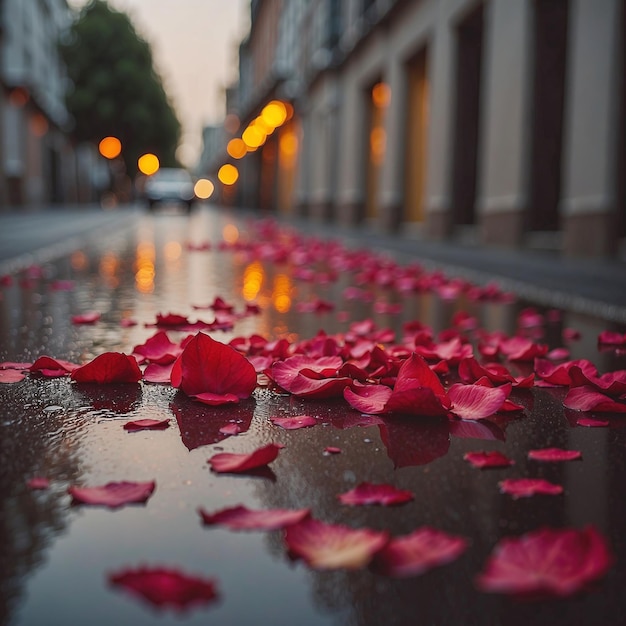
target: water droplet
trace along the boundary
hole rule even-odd
[[[43,412],[47,413],[51,413],[55,412],[64,411],[64,407],[57,405],[49,405],[43,409]]]

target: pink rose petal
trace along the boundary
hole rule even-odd
[[[156,485],[155,481],[147,482],[137,482],[124,481],[120,482],[110,482],[105,485],[96,487],[81,487],[73,486],[68,489],[68,493],[72,496],[75,502],[93,505],[102,505],[111,508],[116,508],[131,503],[142,503],[147,501],[155,490]]]
[[[307,518],[302,521],[286,528],[285,541],[291,555],[297,558],[301,558],[311,567],[315,569],[359,569],[366,566],[372,558],[388,541],[388,533],[366,529],[354,529],[341,525],[331,525],[311,518]]]
[[[587,584],[604,576],[611,565],[612,558],[605,540],[594,527],[590,526],[580,531],[575,529],[557,529],[543,528],[518,537],[508,537],[500,541],[493,551],[476,583],[479,589],[486,592],[516,594],[545,594],[563,597],[571,595],[583,589]]]
[[[15,369],[4,369],[0,371],[0,383],[10,384],[20,382],[26,378],[25,374]]]
[[[452,403],[451,412],[463,419],[469,419],[476,420],[483,419],[492,415],[501,409],[506,399],[507,395],[506,391],[501,387],[488,387],[477,384],[464,384],[458,383],[451,386],[448,392],[448,396]]]
[[[114,586],[118,586],[147,601],[158,608],[171,607],[182,610],[186,609],[193,605],[209,603],[217,598],[217,594],[214,581],[190,576],[171,569],[142,567],[134,570],[129,569],[109,575],[109,582]]]
[[[208,459],[208,461],[213,471],[220,473],[235,473],[244,472],[265,466],[276,459],[280,450],[284,446],[271,443],[254,451],[249,454],[223,453],[219,453]]]
[[[442,531],[427,527],[423,527],[406,536],[391,539],[387,545],[375,555],[375,564],[378,570],[387,575],[395,577],[403,577],[419,575],[435,567],[449,563],[459,557],[467,548],[468,544],[467,540],[461,537],[450,535]]]
[[[199,512],[205,525],[222,525],[232,530],[273,530],[280,529],[301,521],[309,515],[311,509],[290,509],[251,510],[244,506],[240,505],[234,507],[226,508],[212,514],[208,513],[200,507]]]
[[[150,363],[145,369],[143,373],[143,381],[158,384],[170,384],[171,380],[171,374],[173,366],[173,362],[165,365],[161,365],[157,363]]]
[[[414,499],[414,495],[411,491],[398,489],[392,485],[384,484],[374,484],[367,482],[363,482],[353,489],[338,496],[338,498],[342,504],[351,505],[361,505],[378,504],[386,506],[405,503]]]
[[[609,420],[603,420],[586,417],[580,417],[576,422],[576,424],[585,427],[606,427],[610,424]]]
[[[33,477],[27,481],[27,487],[32,490],[44,490],[49,488],[50,484],[49,478],[42,477]]]
[[[513,465],[514,461],[510,459],[499,451],[484,451],[479,452],[471,452],[467,453],[462,457],[473,466],[479,468],[498,468],[507,467]]]
[[[545,495],[558,495],[563,493],[563,487],[543,479],[527,478],[521,478],[517,479],[507,479],[498,483],[501,492],[511,495],[515,498],[528,497],[538,494]]]
[[[129,431],[152,430],[162,430],[168,428],[170,423],[169,419],[158,420],[147,418],[126,422],[123,426],[124,429]]]
[[[595,390],[592,386],[583,386],[571,388],[568,393],[563,402],[564,406],[571,409],[583,411],[591,411],[615,413],[626,413],[626,403],[616,402],[611,398]]]
[[[324,448],[324,452],[328,454],[339,454],[342,452],[341,448],[333,446],[328,446]]]
[[[219,429],[219,432],[225,435],[236,435],[242,432],[242,428],[238,424],[232,423],[224,426]]]
[[[533,460],[551,462],[568,461],[582,458],[582,452],[575,450],[568,450],[554,447],[550,448],[532,450],[528,452],[528,458]]]
[[[288,430],[298,429],[313,426],[318,423],[316,419],[308,415],[299,415],[301,416],[287,417],[283,418],[279,417],[271,417],[270,421],[278,426]]]

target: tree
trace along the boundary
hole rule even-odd
[[[74,135],[78,140],[98,142],[105,136],[116,136],[122,143],[122,157],[129,175],[137,174],[137,158],[145,152],[154,152],[163,166],[177,166],[175,152],[179,141],[181,128],[174,109],[164,90],[161,79],[155,70],[150,45],[139,37],[127,15],[110,8],[105,0],[92,0],[82,10],[73,24],[65,41],[61,42],[61,52],[71,84],[66,97],[67,107],[74,120]]]

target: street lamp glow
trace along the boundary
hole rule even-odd
[[[222,184],[227,185],[232,185],[238,180],[239,174],[237,168],[231,164],[225,164],[219,169],[218,174],[218,178]]]
[[[113,159],[119,156],[121,152],[122,148],[121,142],[118,138],[111,136],[107,136],[102,139],[99,144],[99,151],[102,156],[108,159]]]
[[[147,153],[138,158],[138,167],[141,173],[147,176],[149,176],[157,172],[160,166],[158,158],[153,153]]]
[[[213,182],[205,178],[201,178],[195,183],[194,190],[195,195],[200,199],[206,199],[210,198],[214,191],[214,186]]]
[[[232,138],[228,143],[226,149],[228,154],[235,159],[239,159],[246,155],[247,151],[246,145],[242,139],[238,138]]]

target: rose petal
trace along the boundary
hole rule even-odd
[[[528,458],[533,460],[551,462],[568,461],[582,458],[582,452],[575,450],[569,450],[553,447],[549,448],[532,450],[528,452]]]
[[[147,418],[126,422],[123,426],[124,429],[129,431],[152,430],[162,430],[168,428],[170,423],[169,419],[158,420]]]
[[[483,451],[479,452],[471,452],[467,453],[462,457],[473,466],[479,468],[498,468],[512,466],[515,462],[500,452],[498,451]]]
[[[331,454],[339,454],[342,452],[341,448],[332,446],[328,446],[324,448],[324,453]]]
[[[109,576],[109,581],[112,585],[121,587],[133,594],[160,608],[170,606],[179,609],[185,609],[195,604],[205,604],[217,599],[217,594],[214,581],[186,575],[172,569],[143,567],[135,570],[124,570]]]
[[[171,381],[171,374],[173,366],[173,363],[162,365],[155,363],[150,363],[145,369],[143,373],[143,381],[158,384],[169,384]]]
[[[236,435],[242,432],[242,428],[238,424],[232,423],[224,426],[219,429],[219,432],[226,435]]]
[[[317,420],[311,416],[305,415],[299,415],[301,416],[287,417],[283,418],[279,417],[271,417],[269,421],[285,429],[290,430],[298,429],[313,426],[317,424]]]
[[[263,467],[276,459],[280,450],[283,446],[271,443],[254,451],[249,454],[223,453],[219,453],[208,459],[208,461],[213,471],[220,473],[234,473],[245,472],[257,468]]]
[[[483,419],[492,415],[496,412],[501,409],[506,399],[506,391],[500,387],[488,387],[476,384],[464,384],[458,383],[451,386],[448,392],[448,396],[452,402],[451,411],[460,418],[476,420]]]
[[[124,354],[116,352],[108,352],[98,356],[90,362],[74,370],[71,374],[71,379],[79,383],[96,383],[100,384],[117,383],[136,383],[141,379],[142,375],[141,371],[134,357]]]
[[[32,490],[44,490],[49,488],[50,484],[50,479],[43,477],[33,477],[27,481],[27,487]]]
[[[13,369],[4,369],[0,371],[0,383],[4,383],[8,384],[20,382],[26,378],[25,374],[17,370]]]
[[[543,528],[518,537],[503,538],[494,549],[476,583],[479,589],[487,592],[517,594],[545,594],[559,596],[569,596],[584,588],[587,584],[604,576],[611,564],[612,558],[605,540],[594,527],[590,526],[580,531],[575,529],[557,529]]]
[[[388,541],[388,534],[367,529],[354,529],[341,525],[331,525],[311,518],[307,518],[302,521],[286,528],[285,540],[290,553],[293,557],[301,558],[311,567],[317,569],[358,569],[367,565],[371,560],[374,554],[382,548]]]
[[[199,512],[205,525],[222,525],[232,530],[273,530],[280,529],[300,521],[310,514],[310,509],[282,509],[260,510],[251,510],[242,505],[226,508],[211,515],[201,508]]]
[[[597,391],[591,386],[572,387],[569,391],[563,402],[564,406],[571,409],[583,411],[591,411],[615,413],[626,413],[626,404],[614,401],[613,399]]]
[[[515,498],[528,497],[538,494],[545,495],[558,495],[563,493],[563,487],[543,479],[527,478],[521,478],[517,479],[507,479],[498,483],[501,492],[511,495]]]
[[[387,545],[375,555],[375,564],[378,570],[387,575],[397,577],[407,577],[421,574],[435,567],[449,563],[459,557],[467,548],[468,544],[467,540],[461,537],[450,535],[442,531],[427,527],[423,527],[408,535],[391,539]]]
[[[77,315],[72,316],[71,320],[73,324],[95,324],[100,319],[101,315],[98,311],[90,311],[85,313]]]
[[[124,481],[120,482],[110,482],[103,486],[91,487],[82,487],[72,486],[68,488],[68,492],[73,498],[75,502],[93,505],[102,505],[111,508],[116,508],[131,503],[142,503],[147,501],[155,490],[156,485],[155,481],[147,482],[137,482]]]
[[[585,427],[606,427],[610,424],[609,420],[603,420],[585,417],[580,417],[576,422],[576,424]]]
[[[363,482],[353,489],[337,496],[342,504],[351,505],[361,505],[378,504],[386,506],[405,503],[414,499],[414,495],[411,491],[398,489],[392,485],[384,484],[374,484],[367,482]]]

